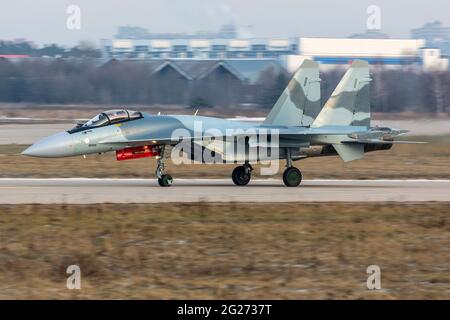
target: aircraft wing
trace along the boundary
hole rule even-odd
[[[179,138],[175,138],[169,137],[171,138],[166,138],[144,139],[131,139],[133,140],[123,138],[119,139],[101,140],[103,141],[101,141],[97,143],[104,144],[116,145],[131,146],[136,146],[153,145],[170,144],[174,144],[178,143],[181,139]],[[200,140],[205,137],[193,137],[191,138],[194,142],[196,140]]]
[[[226,135],[219,137],[215,135],[184,136],[176,137],[160,137],[141,139],[128,139],[122,136],[115,138],[103,140],[97,143],[103,144],[124,145],[131,145],[135,146],[144,145],[169,144],[175,144],[184,139],[189,139],[193,141],[196,141],[204,139],[217,138],[241,137],[250,135],[244,132],[226,136]],[[280,139],[283,138],[288,138],[305,137],[305,135],[312,134],[306,132],[302,133],[297,129],[278,129]],[[270,133],[270,129],[264,132],[266,133]]]
[[[367,139],[361,139],[357,140],[345,140],[341,141],[341,143],[346,144],[423,144],[428,142],[412,141],[405,141],[391,140],[393,141],[387,140]]]
[[[159,144],[176,144],[183,139],[189,139],[193,141],[198,141],[213,138],[219,138],[219,137],[212,135],[201,135],[199,136],[171,137],[144,139],[136,139],[130,140],[121,136],[114,139],[109,139],[98,142],[101,144],[107,144],[129,146],[156,145]],[[300,130],[297,128],[278,128],[278,133],[280,144],[289,144],[293,146],[297,144],[300,146],[305,144],[305,139],[307,136],[328,135],[340,134],[331,130],[325,128],[323,129],[317,128],[312,131],[308,130]],[[385,141],[382,136],[376,138],[370,135],[364,136],[357,136],[354,134],[349,134],[347,140],[340,141],[340,143],[347,144],[419,144],[427,142],[411,141],[399,141],[387,139]],[[222,136],[221,138],[237,137],[248,136],[248,133],[240,133],[229,136]],[[269,129],[266,133],[270,133]]]

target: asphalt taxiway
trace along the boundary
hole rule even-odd
[[[1,178],[0,183],[0,204],[26,204],[35,203],[50,204],[63,203],[78,204],[101,203],[159,203],[182,202],[314,202],[369,202],[382,201],[407,202],[450,201],[450,180],[305,180],[299,188],[288,188],[284,186],[281,180],[272,179],[262,180],[252,180],[248,186],[242,187],[234,186],[230,179],[175,179],[173,186],[164,188],[159,187],[155,179],[101,179],[79,178],[29,179]]]

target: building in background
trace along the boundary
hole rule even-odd
[[[283,89],[290,77],[277,61],[268,59],[262,60],[217,60],[209,59],[205,60],[195,59],[161,60],[154,59],[146,61],[131,60],[123,61],[112,59],[99,67],[99,74],[116,74],[123,70],[127,70],[128,79],[146,80],[139,83],[131,80],[121,86],[122,88],[128,86],[132,83],[137,86],[137,90],[142,90],[140,95],[133,94],[135,99],[143,97],[147,103],[166,105],[189,105],[195,107],[224,106],[235,106],[247,104],[271,104],[273,99],[272,93],[260,89],[266,87],[270,88],[281,78]],[[109,97],[110,101],[118,100],[112,96],[118,94],[115,89]],[[278,97],[280,92],[276,91],[274,96]],[[145,74],[144,78],[140,78],[141,72]],[[121,81],[119,77],[111,81]]]
[[[425,39],[391,39],[383,33],[371,31],[346,38],[238,38],[235,26],[229,25],[221,28],[218,32],[202,33],[193,35],[183,34],[160,34],[150,33],[145,29],[134,27],[121,27],[115,39],[101,40],[103,56],[108,59],[139,59],[158,60],[162,59],[173,60],[276,60],[292,74],[306,57],[320,63],[322,70],[344,67],[356,59],[362,59],[368,61],[373,67],[382,68],[404,68],[427,71],[448,70],[448,59],[441,56],[441,51],[439,47],[430,46]]]
[[[114,38],[101,40],[104,58],[127,59],[214,59],[271,59],[290,54],[298,54],[297,38],[272,39],[268,38],[254,38],[243,35],[238,33],[237,27],[233,24],[225,24],[216,32],[198,32],[194,34],[178,33],[152,33],[141,27],[119,27],[118,32]]]
[[[449,59],[447,58],[442,57],[441,50],[440,48],[423,48],[422,51],[422,70],[427,72],[428,71],[445,71],[449,69]]]
[[[322,69],[328,69],[342,66],[346,66],[356,59],[362,59],[367,61],[373,66],[393,68],[415,67],[421,65],[422,61],[421,56],[421,51],[425,44],[425,40],[397,39],[370,39],[348,38],[299,38],[299,56],[310,58],[320,63]],[[295,64],[285,65],[289,69],[295,68]],[[291,57],[295,61],[299,57]]]
[[[439,49],[427,47],[425,39],[395,39],[375,38],[371,39],[355,38],[299,38],[298,45],[299,50],[297,55],[291,55],[281,58],[282,64],[289,72],[293,72],[301,63],[306,58],[319,62],[322,70],[326,70],[345,67],[354,60],[359,59],[365,60],[369,62],[372,68],[401,69],[407,69],[429,71],[441,71],[448,70],[448,59],[442,57]]]
[[[367,30],[366,32],[357,34],[353,34],[348,37],[348,38],[361,39],[388,39],[390,38],[389,35],[385,34],[378,30]]]
[[[429,47],[439,48],[444,56],[450,56],[450,27],[444,27],[441,22],[437,21],[427,23],[422,27],[411,30],[411,37],[414,39],[424,39]]]
[[[238,37],[237,29],[234,24],[225,24],[216,32],[200,31],[194,34],[178,33],[153,33],[144,28],[135,26],[120,26],[117,33],[114,38],[117,39],[184,39],[232,39]]]
[[[121,39],[101,40],[102,47],[105,57],[120,59],[224,59],[251,59],[255,58],[262,59],[270,59],[277,58],[283,55],[298,54],[298,49],[297,38],[284,38],[286,39],[272,38],[232,39],[226,38],[206,39],[208,38],[188,39],[184,38],[174,39]]]

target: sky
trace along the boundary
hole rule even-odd
[[[260,37],[345,37],[355,33],[365,32],[368,16],[366,10],[371,4],[380,7],[381,31],[395,38],[410,38],[410,29],[422,26],[426,22],[439,20],[450,28],[450,1],[446,0],[357,0],[193,0],[15,0],[0,0],[0,39],[7,40],[23,38],[39,44],[59,43],[68,46],[75,45],[83,39],[97,44],[99,39],[112,38],[117,31],[117,26],[126,25],[145,27],[153,32],[175,32],[194,33],[198,31],[217,31],[224,23],[235,23],[241,31],[241,35]],[[66,9],[71,5],[77,5],[80,9],[80,29],[67,29],[67,20],[69,16]]]

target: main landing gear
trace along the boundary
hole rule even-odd
[[[251,179],[251,172],[253,169],[251,165],[247,162],[243,165],[235,168],[232,173],[232,179],[235,185],[242,186],[244,186],[248,184]]]
[[[292,160],[291,153],[289,147],[286,150],[286,168],[283,174],[283,180],[284,184],[288,187],[295,187],[299,186],[302,180],[302,175],[300,170],[292,165]],[[245,186],[250,182],[251,178],[251,172],[253,169],[251,165],[247,162],[243,165],[235,168],[232,173],[232,180],[236,186]]]
[[[295,187],[299,186],[302,180],[302,176],[301,171],[297,168],[292,166],[292,162],[291,153],[289,148],[287,148],[286,151],[286,159],[287,163],[286,164],[286,168],[283,174],[283,180],[284,184],[288,187]]]
[[[283,180],[284,184],[288,187],[295,187],[299,186],[302,180],[302,176],[301,172],[298,168],[294,167],[289,167],[287,168],[286,168],[283,174]]]
[[[157,158],[157,162],[156,175],[158,179],[158,184],[163,187],[168,187],[172,185],[173,179],[171,175],[165,173],[165,145],[163,145],[160,150],[160,154]]]

